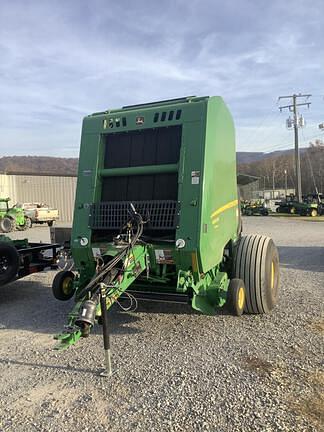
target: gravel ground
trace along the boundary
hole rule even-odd
[[[0,307],[0,356],[1,370],[0,431],[49,431],[197,431],[323,431],[323,312],[322,306],[324,279],[324,223],[281,218],[249,217],[244,220],[245,232],[264,233],[273,237],[279,248],[281,263],[281,296],[279,305],[270,315],[234,317],[223,311],[213,317],[203,316],[184,306],[159,304],[141,304],[138,311],[124,314],[116,306],[110,313],[115,374],[109,379],[100,377],[98,373],[103,361],[100,327],[87,339],[83,339],[74,347],[62,352],[52,350],[52,335],[61,330],[73,302],[58,302],[51,296],[51,283],[55,272],[36,274],[1,288]],[[33,240],[48,240],[48,227],[29,230]],[[15,234],[23,237],[29,232]]]

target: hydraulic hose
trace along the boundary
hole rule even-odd
[[[132,219],[128,222],[131,223],[135,220],[137,226],[136,232],[132,237],[129,244],[126,245],[114,258],[104,265],[98,274],[82,289],[78,295],[78,299],[84,297],[87,293],[91,292],[92,296],[98,289],[98,284],[103,281],[106,276],[117,264],[122,258],[124,258],[140,238],[143,232],[143,219],[139,213],[134,212]]]

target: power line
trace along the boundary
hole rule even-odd
[[[271,134],[273,129],[276,129],[276,125],[270,128],[265,129],[263,126],[267,123],[272,119],[276,118],[278,119],[277,115],[273,112],[270,112],[263,116],[257,126],[252,129],[243,139],[242,145],[243,147],[246,143],[250,145],[249,146],[253,147],[253,146],[256,141],[256,136],[259,142],[260,141],[264,139],[265,139],[265,135],[267,137]]]
[[[265,153],[269,153],[273,151],[277,151],[282,149],[286,149],[289,150],[289,146],[291,146],[291,143],[289,142],[283,142],[285,143],[281,143],[269,146],[263,149],[264,154]],[[322,134],[318,134],[310,136],[305,136],[303,133],[303,140],[302,140],[299,142],[303,144],[315,138],[323,138],[323,132]]]

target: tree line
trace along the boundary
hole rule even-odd
[[[286,189],[296,188],[295,162],[294,151],[290,151],[277,156],[273,156],[257,161],[239,165],[238,169],[240,173],[247,174],[259,177],[260,189]],[[312,194],[316,192],[316,187],[319,193],[324,193],[324,140],[317,140],[313,142],[310,142],[308,147],[301,149],[300,154],[301,164],[302,194]]]
[[[0,158],[0,173],[31,174],[65,175],[76,175],[78,166],[78,158],[72,158],[50,157],[44,156],[5,156]]]

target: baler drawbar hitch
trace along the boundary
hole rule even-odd
[[[145,269],[147,261],[144,255],[146,255],[145,246],[141,244],[137,245],[143,232],[143,226],[144,222],[141,215],[137,212],[131,203],[131,218],[121,231],[127,230],[125,234],[120,234],[115,240],[125,245],[121,251],[117,254],[107,263],[97,269],[97,273],[93,278],[80,292],[76,292],[76,296],[78,300],[75,307],[69,315],[69,322],[63,333],[54,337],[61,342],[56,347],[56,349],[63,349],[73,344],[81,337],[85,337],[89,336],[91,328],[95,325],[96,316],[103,326],[103,336],[105,356],[105,371],[103,375],[108,376],[112,375],[108,318],[107,310],[118,298],[141,272]],[[117,267],[123,259],[123,266],[121,269]],[[129,282],[125,282],[128,278]]]

